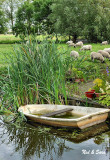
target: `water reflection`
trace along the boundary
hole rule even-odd
[[[99,145],[101,150],[102,148],[100,147],[104,146],[103,150],[106,150],[108,144],[105,146],[100,144],[104,144],[110,133],[110,132],[107,132],[106,136],[97,136],[93,138],[88,141],[84,141],[91,137],[95,135],[95,132],[92,136],[88,131],[82,131],[80,135],[76,133],[76,134],[66,132],[61,130],[57,130],[52,128],[45,128],[41,126],[39,126],[35,127],[29,124],[23,124],[20,128],[14,125],[4,124],[1,120],[0,123],[0,159],[6,160],[8,159],[12,160],[16,158],[16,159],[23,160],[61,160],[61,159],[65,160],[67,159],[66,155],[70,155],[71,158],[67,160],[69,160],[73,159],[73,152],[76,157],[80,156],[84,156],[81,152],[85,145],[93,145],[93,148],[97,149],[97,145]],[[105,131],[109,130],[108,126],[104,124],[102,132],[105,128]],[[101,126],[98,127],[101,129]],[[92,128],[90,132],[92,132]],[[82,137],[80,136],[82,133]]]
[[[32,127],[29,125],[24,125],[19,128],[13,125],[4,124],[0,124],[0,140],[1,138],[0,147],[2,144],[9,145],[13,145],[14,147],[15,152],[17,152],[21,151],[22,153],[22,159],[31,159],[31,157],[35,157],[35,156],[40,159],[53,159],[52,155],[53,156],[54,155],[58,158],[60,158],[65,150],[68,151],[72,149],[68,147],[66,147],[64,139],[60,139],[54,135],[47,133],[49,132],[40,127],[36,128]],[[43,155],[41,154],[44,153]]]

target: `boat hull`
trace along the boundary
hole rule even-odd
[[[110,109],[95,108],[91,107],[76,106],[58,105],[28,105],[24,106],[21,106],[19,109],[20,112],[24,112],[22,113],[29,119],[35,122],[40,123],[46,125],[58,127],[65,127],[78,128],[82,129],[98,124],[103,122],[106,121],[106,120],[108,116],[109,111],[110,113]],[[36,114],[43,113],[45,111],[55,111],[66,108],[68,107],[73,109],[74,110],[70,112],[73,114],[78,114],[80,111],[80,115],[83,115],[79,118],[74,119],[60,118],[44,117],[42,116],[34,115],[34,113]]]

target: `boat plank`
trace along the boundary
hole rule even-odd
[[[74,110],[71,108],[67,108],[65,109],[64,109],[56,111],[42,115],[42,116],[47,117],[49,117],[59,114],[70,111]]]

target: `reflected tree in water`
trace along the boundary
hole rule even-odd
[[[38,127],[36,128],[29,125],[25,125],[18,128],[16,126],[12,125],[4,124],[0,124],[0,138],[1,140],[0,145],[4,143],[7,145],[13,145],[14,147],[15,152],[22,152],[22,159],[26,160],[29,159],[38,158],[43,160],[44,158],[45,160],[49,159],[53,160],[54,159],[54,155],[57,159],[61,158],[62,155],[65,150],[70,150],[70,148],[66,146],[65,141],[66,140],[58,138],[56,135],[49,134],[49,132],[44,128]]]

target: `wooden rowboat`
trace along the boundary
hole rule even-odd
[[[108,116],[109,111],[110,113],[110,109],[88,107],[80,106],[62,105],[41,104],[31,104],[33,105],[29,105],[21,106],[18,110],[18,111],[23,113],[27,118],[35,122],[36,122],[47,125],[59,127],[70,127],[83,129],[89,127],[103,122],[106,121],[106,120]],[[57,110],[57,116],[52,117],[48,117],[48,115],[47,113],[55,112],[55,114]],[[61,110],[65,110],[67,109],[67,112],[61,113]],[[69,108],[70,111],[68,111]],[[58,113],[59,110],[59,115]],[[73,117],[76,116],[75,118]]]

